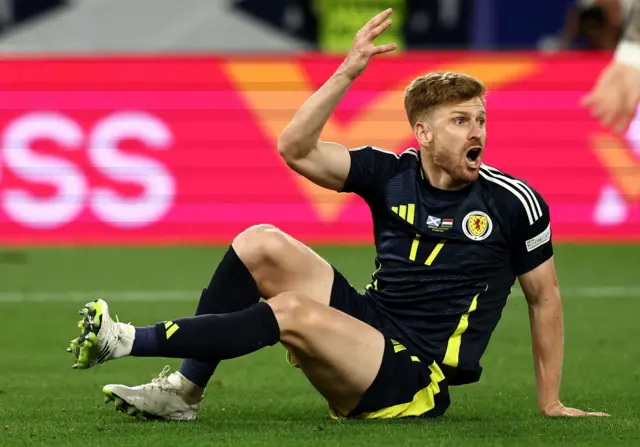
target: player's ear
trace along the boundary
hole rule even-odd
[[[426,122],[418,121],[414,127],[414,132],[419,144],[424,147],[429,146],[433,140],[433,132],[430,125]]]

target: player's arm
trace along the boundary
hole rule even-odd
[[[561,297],[554,263],[549,211],[548,205],[535,190],[531,190],[532,196],[535,200],[532,206],[518,203],[512,228],[514,234],[512,252],[513,265],[528,304],[534,365],[537,387],[538,404],[540,411],[549,416],[569,416],[602,415],[604,413],[588,413],[578,409],[565,407],[559,400],[559,393],[563,359],[563,315]]]
[[[347,148],[339,143],[320,141],[320,135],[330,116],[352,83],[352,79],[340,67],[327,82],[306,101],[280,135],[278,142],[278,148],[279,152],[289,167],[318,185],[333,190],[340,190],[344,184],[350,170],[350,156]]]
[[[373,41],[391,25],[391,8],[373,17],[356,35],[352,47],[344,61],[329,80],[305,102],[279,136],[278,149],[285,162],[295,171],[317,184],[326,188],[336,190],[342,189],[349,174],[351,159],[348,149],[339,143],[320,141],[321,133],[329,118],[353,82],[365,69],[369,61],[375,55],[395,50],[395,44],[376,46]]]
[[[539,266],[519,277],[519,282],[527,300],[529,313],[533,356],[537,387],[538,403],[539,409],[547,415],[559,402],[559,392],[563,358],[563,318],[561,297],[556,276],[553,256]]]
[[[601,73],[593,89],[582,103],[589,108],[593,116],[597,118],[604,126],[611,126],[613,130],[620,133],[626,130],[630,122],[633,118],[640,99],[640,0],[634,0],[623,36],[617,46],[613,59]]]

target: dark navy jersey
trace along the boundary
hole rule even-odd
[[[450,372],[452,385],[478,381],[481,373],[480,359],[500,318],[508,296],[517,277],[537,267],[552,256],[552,250],[549,209],[543,198],[525,182],[486,165],[481,166],[479,179],[461,190],[451,191],[437,189],[430,184],[423,171],[419,153],[411,148],[399,155],[371,147],[351,150],[351,168],[342,192],[353,192],[362,197],[371,209],[377,253],[372,281],[366,288],[366,295],[385,318],[387,329],[424,357],[438,361]]]

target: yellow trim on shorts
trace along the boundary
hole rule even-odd
[[[288,350],[286,350],[286,359],[290,366],[297,368],[299,368],[298,362],[294,355]]]
[[[354,419],[390,419],[416,416],[420,416],[435,408],[435,397],[440,391],[439,383],[445,379],[443,372],[434,361],[429,367],[431,374],[431,383],[426,387],[417,392],[410,402],[395,405],[372,412],[366,413],[352,417]],[[343,412],[333,407],[329,406],[329,413],[332,419],[340,420],[349,418]]]
[[[354,419],[361,419],[365,420],[374,419],[392,419],[405,417],[420,416],[435,408],[435,397],[440,391],[439,383],[445,379],[444,374],[435,361],[429,367],[431,381],[428,386],[418,391],[410,402],[395,405],[372,412],[365,413],[352,417],[347,416],[345,412],[330,405],[328,409],[330,417],[335,420]],[[286,350],[286,359],[289,364],[294,367],[299,368],[297,360],[293,354],[288,350]],[[396,353],[406,350],[405,346],[397,341],[392,339],[392,344]],[[415,362],[420,362],[419,358],[415,356],[411,356],[411,360]]]

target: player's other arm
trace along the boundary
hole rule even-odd
[[[519,281],[528,303],[532,343],[539,409],[546,414],[552,414],[556,406],[561,405],[559,399],[559,392],[563,358],[563,315],[560,293],[555,272],[554,262],[552,257],[539,266],[519,277]]]
[[[373,41],[391,25],[391,8],[373,17],[356,35],[352,47],[344,61],[327,82],[306,101],[280,135],[278,141],[278,150],[285,161],[292,169],[315,183],[328,189],[341,190],[349,174],[351,159],[348,149],[339,143],[320,141],[320,135],[330,116],[353,82],[365,69],[369,61],[375,55],[395,50],[395,44],[375,46]]]
[[[566,407],[560,402],[559,393],[563,359],[563,314],[561,296],[554,263],[549,212],[548,206],[536,191],[531,190],[539,206],[531,207],[527,210],[518,204],[519,213],[513,224],[514,237],[513,256],[514,267],[528,304],[534,365],[537,387],[538,405],[541,412],[549,416],[571,416],[606,415],[602,413],[589,413],[573,408]]]

